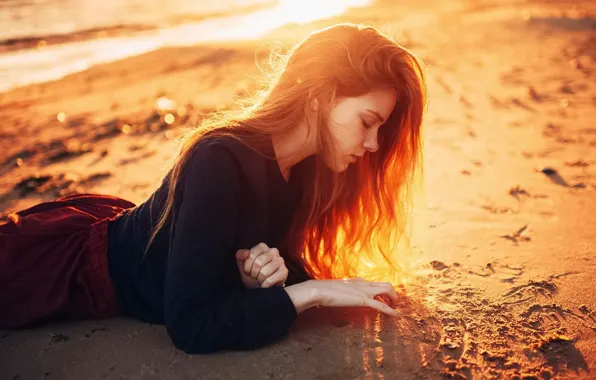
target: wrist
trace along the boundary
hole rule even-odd
[[[306,310],[316,306],[320,305],[320,293],[317,287],[312,285],[315,284],[314,280],[310,280],[297,284],[286,286],[284,289],[287,293],[292,301],[296,310],[298,314]]]

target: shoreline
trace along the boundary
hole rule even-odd
[[[58,80],[70,74],[84,71],[98,65],[129,58],[155,51],[161,48],[191,46],[217,43],[224,44],[260,40],[263,36],[289,24],[306,22],[328,17],[367,5],[371,0],[329,0],[324,7],[319,7],[311,0],[300,8],[290,2],[271,2],[253,6],[248,6],[233,10],[205,15],[200,21],[188,22],[180,22],[157,28],[148,28],[142,25],[126,25],[107,28],[103,30],[93,29],[79,31],[70,35],[53,35],[44,39],[31,38],[0,41],[0,72],[0,93],[32,84]],[[28,49],[10,50],[15,47],[34,47]],[[127,30],[137,33],[122,33]],[[73,38],[68,42],[64,38]]]
[[[37,48],[65,43],[87,41],[101,38],[112,37],[126,37],[133,36],[137,33],[147,31],[157,31],[164,28],[180,26],[186,24],[201,22],[206,20],[223,18],[227,17],[245,15],[253,12],[273,7],[275,4],[274,0],[260,4],[256,4],[237,7],[233,7],[226,11],[215,12],[200,14],[194,14],[172,18],[164,24],[156,25],[158,24],[137,23],[96,26],[89,28],[74,30],[67,33],[51,33],[43,35],[38,34],[30,35],[18,35],[7,38],[0,41],[0,54]]]

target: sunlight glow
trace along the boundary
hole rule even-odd
[[[331,267],[333,278],[344,279],[359,277],[369,281],[390,282],[395,286],[413,284],[422,260],[428,234],[428,214],[425,187],[425,178],[419,169],[414,176],[413,188],[410,210],[410,216],[405,230],[407,235],[401,237],[396,234],[391,238],[393,248],[390,256],[390,260],[394,268],[390,268],[380,251],[369,251],[359,250],[345,257],[347,262],[339,261]],[[336,237],[336,243],[338,247],[344,246],[345,234],[341,229]],[[326,256],[325,251],[318,252],[318,262],[325,262]],[[311,266],[315,266],[305,254],[305,259]]]
[[[341,14],[350,8],[366,6],[371,0],[280,0],[277,6],[247,14],[203,20],[202,22],[184,24],[128,37],[118,37],[43,46],[38,49],[21,51],[4,54],[0,59],[0,92],[14,87],[61,78],[72,73],[83,71],[94,65],[141,54],[168,46],[186,46],[209,42],[258,39],[275,29],[289,23],[304,23]]]
[[[369,3],[369,0],[328,0],[324,1],[318,0],[281,0],[279,5],[273,9],[275,16],[287,22],[300,23],[304,23],[319,19],[330,17],[343,13],[349,8],[363,6]],[[271,22],[271,20],[263,20],[266,22]]]

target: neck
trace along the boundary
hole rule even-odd
[[[307,137],[308,125],[304,122],[286,133],[274,135],[272,137],[273,148],[281,171],[286,180],[289,180],[290,172],[292,167],[304,159],[316,153],[316,137],[314,133]]]

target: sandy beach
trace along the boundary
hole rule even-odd
[[[314,308],[300,315],[286,340],[256,351],[191,356],[173,348],[164,327],[123,318],[51,325],[24,331],[0,331],[0,379],[248,379],[596,379],[596,5],[586,1],[452,1],[424,0],[408,5],[382,0],[332,19],[280,27],[259,41],[218,43],[181,48],[169,48],[94,67],[53,82],[34,84],[0,94],[0,216],[74,191],[112,194],[140,204],[156,189],[176,152],[176,140],[184,128],[196,127],[204,114],[233,105],[234,100],[256,89],[261,73],[255,61],[282,44],[289,47],[313,30],[341,21],[368,23],[399,36],[398,40],[426,62],[430,99],[424,127],[425,161],[425,207],[415,211],[420,224],[414,258],[417,265],[408,282],[399,287],[401,318],[391,319],[370,310]]]

